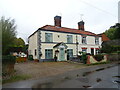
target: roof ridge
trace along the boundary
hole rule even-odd
[[[48,29],[56,31],[58,30],[59,31],[69,32],[74,33],[74,31],[78,33],[89,35],[91,34],[92,35],[98,35],[94,33],[89,31],[83,31],[78,29],[65,27],[61,27],[57,28],[59,26],[48,25],[44,25],[46,26],[41,27],[41,29],[45,29],[50,30]],[[63,29],[68,29],[68,31],[66,30]],[[50,29],[50,27],[51,27],[51,28]]]

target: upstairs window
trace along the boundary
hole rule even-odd
[[[67,35],[67,43],[73,43],[73,39],[72,35]]]
[[[84,35],[82,38],[82,44],[87,44],[86,37]]]
[[[99,37],[95,37],[95,44],[98,45],[99,45]]]
[[[53,42],[53,37],[52,33],[45,33],[45,42]]]

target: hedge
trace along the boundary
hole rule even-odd
[[[2,63],[4,64],[9,63],[13,63],[13,65],[16,61],[16,57],[14,56],[9,55],[5,56],[2,56]]]
[[[7,78],[13,74],[14,72],[14,65],[16,61],[16,57],[15,56],[7,55],[8,56],[3,56],[2,59],[2,75],[3,79]]]
[[[101,61],[104,57],[103,55],[99,54],[93,56],[97,61]]]

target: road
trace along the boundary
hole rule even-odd
[[[108,64],[110,65],[102,65],[93,67],[85,68],[77,70],[66,72],[66,73],[55,76],[50,77],[42,78],[35,80],[29,80],[16,82],[3,85],[3,88],[119,88],[120,90],[120,84],[119,79],[120,81],[120,75],[118,75],[118,72],[120,65],[112,65]]]

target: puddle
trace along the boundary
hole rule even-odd
[[[84,72],[82,76],[86,76],[94,72],[100,71],[105,69],[108,68],[108,67],[104,68],[100,68],[93,71]],[[111,67],[109,67],[109,68],[110,68]]]
[[[77,80],[81,81],[79,82],[89,83],[89,79],[84,77],[80,78],[77,78]]]
[[[65,80],[70,80],[72,78],[68,77],[64,77]]]
[[[120,76],[112,76],[115,77],[120,78]]]
[[[90,71],[88,72],[84,72],[82,76],[86,76],[94,72],[95,71]]]
[[[51,83],[41,83],[43,84],[39,84],[32,86],[32,90],[36,89],[35,90],[37,89],[35,88],[52,88],[53,84]]]
[[[86,88],[90,88],[92,86],[85,86],[85,85],[82,87]]]
[[[120,84],[120,81],[119,80],[115,80],[112,82]]]
[[[96,81],[97,82],[99,82],[103,80],[101,78],[97,78]]]
[[[100,71],[106,69],[104,68],[99,68],[101,69],[96,69],[96,71]]]

